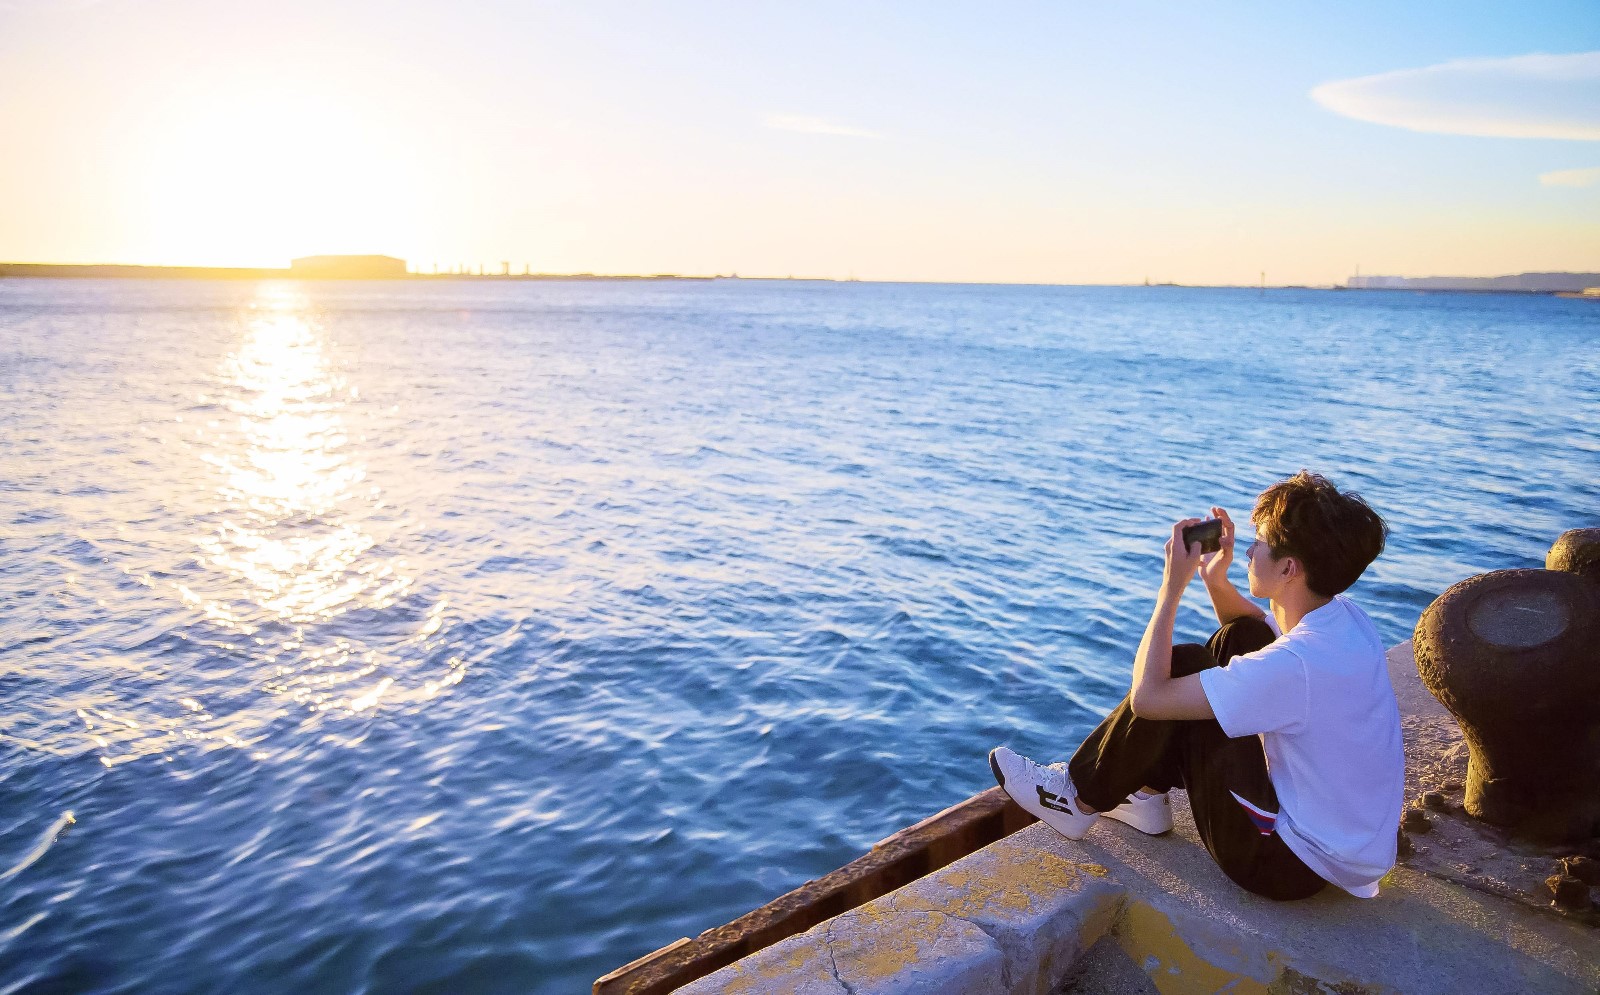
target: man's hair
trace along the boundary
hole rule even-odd
[[[1293,555],[1305,569],[1308,588],[1317,595],[1330,598],[1348,589],[1383,550],[1389,529],[1381,517],[1356,493],[1340,493],[1328,479],[1305,470],[1271,486],[1259,495],[1250,516],[1259,539],[1266,543],[1275,559]]]

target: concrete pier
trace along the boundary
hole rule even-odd
[[[1202,848],[1182,792],[1174,792],[1175,831],[1151,838],[1119,823],[1103,819],[1082,842],[1069,841],[1039,823],[1028,826],[905,885],[680,987],[684,995],[744,995],[779,992],[830,995],[1133,993],[1433,993],[1480,992],[1593,993],[1600,989],[1600,919],[1595,912],[1556,910],[1543,883],[1560,853],[1510,839],[1465,816],[1459,806],[1466,754],[1458,728],[1419,683],[1408,642],[1388,655],[1406,732],[1408,798],[1436,792],[1400,866],[1385,878],[1378,898],[1359,900],[1331,887],[1306,902],[1276,903],[1249,894],[1227,880]],[[628,991],[627,978],[618,973],[610,990]]]

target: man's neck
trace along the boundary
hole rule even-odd
[[[1302,584],[1294,586],[1282,592],[1270,602],[1273,613],[1281,631],[1286,634],[1292,631],[1306,615],[1330,603],[1334,599],[1315,594]]]

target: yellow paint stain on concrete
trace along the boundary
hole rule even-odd
[[[1230,995],[1270,995],[1269,988],[1254,979],[1216,966],[1195,952],[1178,933],[1172,922],[1160,911],[1145,903],[1129,904],[1122,923],[1114,935],[1125,953],[1146,972],[1161,995],[1209,995],[1220,991]]]
[[[941,872],[939,883],[948,887],[954,894],[940,903],[942,910],[958,918],[972,918],[995,910],[1016,913],[1032,912],[1039,900],[1063,891],[1081,891],[1085,875],[1104,879],[1110,872],[1099,864],[1073,862],[1052,853],[1051,852],[1008,853],[995,863],[972,862],[955,864]]]
[[[953,865],[941,872],[940,883],[948,888],[950,897],[940,897],[938,911],[913,903],[901,891],[844,914],[833,923],[849,921],[856,936],[871,937],[871,943],[854,943],[842,936],[836,941],[833,925],[828,928],[827,943],[842,968],[847,960],[851,973],[869,981],[889,978],[917,964],[929,961],[946,931],[977,929],[965,920],[999,912],[1025,913],[1034,911],[1036,903],[1062,891],[1080,891],[1087,879],[1107,879],[1110,871],[1100,864],[1073,862],[1050,852],[1006,853],[997,863],[981,863],[973,866]],[[754,995],[781,990],[782,982],[813,978],[830,983],[835,979],[823,953],[812,946],[799,946],[780,957],[757,958],[737,964],[738,975],[724,985],[725,995]]]
[[[794,982],[808,978],[829,983],[837,984],[830,968],[820,957],[814,944],[796,945],[779,957],[756,957],[736,962],[733,968],[734,977],[730,978],[723,987],[724,995],[764,995],[793,986]]]
[[[870,937],[870,942],[864,945],[854,944],[833,948],[836,960],[848,960],[852,979],[875,981],[893,976],[918,963],[928,961],[944,929],[954,924],[964,929],[976,929],[968,924],[960,923],[941,913],[924,911],[908,912],[870,904],[837,920],[850,919],[860,934]],[[830,928],[829,943],[833,945],[833,933]]]

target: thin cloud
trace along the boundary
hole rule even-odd
[[[879,139],[883,135],[866,129],[830,122],[820,118],[804,116],[784,115],[776,115],[766,118],[765,125],[769,128],[801,133],[873,139]]]
[[[1600,184],[1600,167],[1562,170],[1543,173],[1539,177],[1540,184],[1547,186],[1586,187]]]
[[[29,13],[33,11],[79,13],[104,5],[111,0],[0,0],[0,13]]]
[[[1428,67],[1396,71],[1322,84],[1311,91],[1311,97],[1324,107],[1345,117],[1422,132],[1476,136],[1600,141],[1600,51],[1558,55],[1532,54],[1508,58],[1459,60]]]

